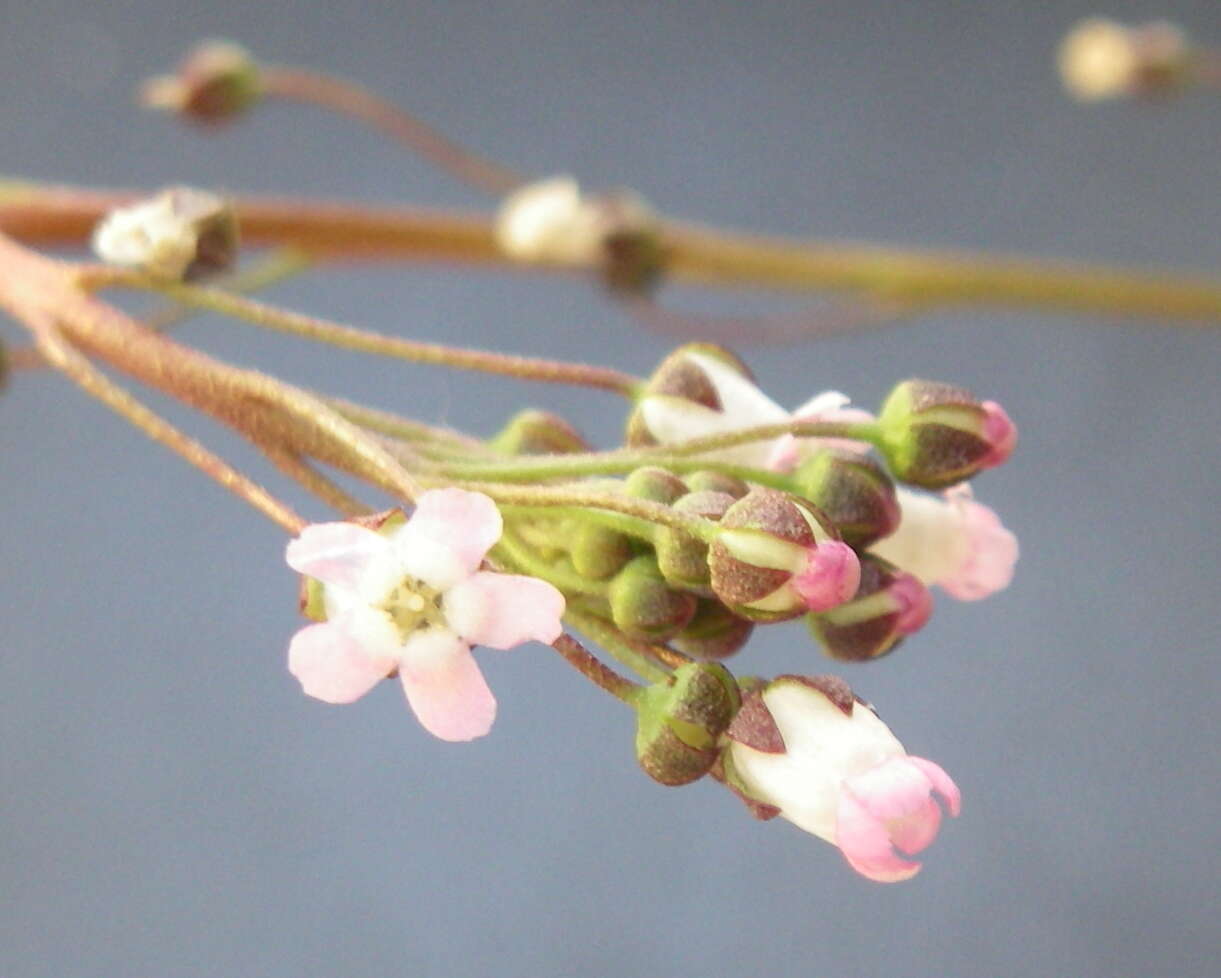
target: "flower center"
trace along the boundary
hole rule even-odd
[[[378,607],[389,615],[404,642],[415,632],[427,628],[445,626],[446,620],[442,607],[442,592],[427,585],[416,579],[408,577],[403,579],[387,596]]]

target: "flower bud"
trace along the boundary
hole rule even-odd
[[[827,611],[807,616],[808,627],[829,657],[843,661],[865,661],[883,656],[894,650],[903,637],[921,629],[932,613],[932,597],[927,588],[916,578],[871,555],[861,556],[861,583],[853,599]]]
[[[143,85],[140,97],[143,104],[149,107],[170,112],[194,123],[213,125],[231,121],[244,113],[262,98],[262,85],[258,67],[245,49],[233,43],[214,40],[201,43],[180,64],[173,75],[155,77]]]
[[[725,734],[730,744],[721,757],[725,781],[761,818],[780,816],[838,847],[854,870],[878,882],[895,882],[915,876],[922,864],[909,858],[923,851],[937,836],[942,818],[941,800],[952,817],[960,812],[960,790],[936,763],[906,753],[901,743],[871,709],[858,701],[844,683],[834,677],[785,676],[743,695],[742,705]]]
[[[230,206],[216,195],[184,187],[166,189],[155,196],[128,206],[112,210],[93,232],[92,247],[99,257],[110,263],[137,268],[155,277],[173,281],[191,280],[230,268],[236,254],[238,239],[236,218]]]
[[[720,660],[727,658],[741,649],[749,639],[754,629],[753,623],[735,615],[717,600],[700,598],[698,602],[696,612],[690,623],[670,640],[669,644],[680,651],[697,659]]]
[[[612,618],[616,626],[627,636],[652,641],[666,641],[690,622],[696,609],[696,596],[670,588],[660,572],[652,555],[642,555],[629,562],[614,578],[608,589],[608,597]]]
[[[688,486],[680,477],[665,469],[652,466],[635,469],[626,479],[624,489],[627,495],[637,498],[665,504],[670,504],[688,492]]]
[[[1172,23],[1160,21],[1130,27],[1104,18],[1089,18],[1077,24],[1065,37],[1060,48],[1058,62],[1062,81],[1069,94],[1082,101],[1093,101],[1126,96],[1149,96],[1173,94],[1190,83],[1195,55],[1184,32]]]
[[[757,622],[779,621],[830,608],[854,596],[859,582],[859,561],[850,547],[841,541],[832,523],[813,506],[800,498],[769,488],[756,487],[727,510],[720,522],[720,531],[709,549],[710,583],[715,594],[733,613]]]
[[[670,678],[642,689],[636,701],[637,715],[636,754],[642,769],[655,780],[669,786],[683,785],[702,778],[719,758],[718,740],[737,712],[740,701],[736,683],[724,667],[711,663],[690,663],[678,667]]]
[[[788,413],[759,390],[744,364],[730,352],[713,344],[694,343],[679,347],[664,359],[649,379],[627,422],[626,443],[630,446],[669,444],[703,436],[732,432],[744,427],[788,421]],[[704,457],[762,467],[772,453],[772,442],[757,442],[709,452]]]
[[[936,382],[910,380],[898,384],[888,397],[879,415],[882,440],[881,448],[891,469],[899,480],[927,488],[944,488],[966,480],[984,469],[995,467],[1008,459],[1016,443],[1016,428],[999,405],[991,401],[979,402],[967,390]]]
[[[659,527],[654,538],[654,544],[658,567],[665,580],[675,587],[711,596],[708,561],[708,544],[684,531],[669,527]],[[733,497],[725,493],[710,491],[689,492],[672,503],[674,510],[718,521],[735,501]]]
[[[746,495],[750,488],[749,484],[737,477],[717,471],[704,469],[689,473],[682,478],[692,492],[709,491],[727,494],[736,500]]]
[[[900,515],[893,482],[878,464],[860,453],[828,449],[818,453],[800,465],[792,477],[799,494],[812,503],[833,522],[844,541],[856,548],[862,548],[894,531],[898,525]]]
[[[526,409],[515,414],[501,431],[490,440],[490,445],[495,451],[508,455],[547,454],[564,454],[588,451],[590,447],[577,430],[564,419],[552,413],[534,409]]]
[[[582,521],[576,529],[569,552],[574,569],[583,577],[593,580],[603,580],[616,574],[633,557],[634,549],[629,537],[610,528],[598,524]]]

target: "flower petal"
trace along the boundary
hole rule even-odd
[[[445,593],[443,608],[451,627],[468,643],[499,649],[507,649],[531,640],[550,643],[556,640],[562,632],[561,617],[565,608],[564,596],[552,585],[536,578],[480,571],[455,586]]]
[[[842,788],[854,796],[871,815],[884,820],[902,818],[921,810],[930,796],[931,788],[929,778],[919,766],[911,764],[908,756],[897,756],[889,759],[883,763],[846,779]]]
[[[960,600],[979,600],[1005,588],[1011,582],[1020,550],[1016,536],[1003,525],[995,512],[987,506],[968,498],[956,498],[952,503],[960,509],[964,538],[967,542],[965,555],[953,573],[936,581],[947,593]]]
[[[387,615],[365,608],[356,608],[331,621],[306,627],[297,632],[290,644],[288,659],[289,670],[300,682],[305,694],[330,703],[350,703],[364,695],[393,670],[397,662],[397,632]]]
[[[466,642],[451,632],[441,629],[431,629],[412,636],[403,649],[399,669],[400,679],[409,704],[422,725],[436,737],[449,741],[468,741],[484,735],[491,729],[496,713],[496,702],[481,673]]]
[[[352,523],[332,522],[307,525],[297,538],[289,542],[286,549],[286,563],[300,573],[316,579],[328,586],[353,591],[358,591],[361,578],[370,564],[389,550],[389,541],[373,531]]]
[[[840,796],[836,825],[836,842],[851,866],[858,872],[870,879],[880,882],[896,882],[912,878],[921,868],[921,863],[905,859],[895,851],[885,824],[870,812],[848,791]]]
[[[478,570],[487,551],[500,538],[504,523],[495,504],[487,495],[458,489],[430,490],[421,496],[409,521],[393,535],[392,541],[408,572],[435,588],[444,590]]]
[[[959,815],[961,810],[961,792],[957,785],[945,771],[936,763],[921,757],[913,756],[908,756],[907,760],[919,768],[929,780],[935,793],[939,795],[945,804],[950,815],[955,817]]]

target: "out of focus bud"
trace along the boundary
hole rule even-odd
[[[630,539],[625,535],[602,525],[586,522],[582,522],[576,530],[569,552],[574,569],[583,577],[593,580],[603,580],[616,574],[633,556],[633,547]]]
[[[743,480],[731,475],[711,470],[699,470],[688,474],[683,477],[684,481],[692,492],[709,491],[727,494],[734,499],[742,498],[748,492],[751,486]]]
[[[696,609],[696,596],[671,588],[661,574],[652,555],[643,555],[629,562],[615,577],[608,588],[608,597],[612,618],[616,626],[627,636],[652,641],[665,641],[680,631],[691,621]]]
[[[673,586],[711,596],[707,544],[686,532],[668,527],[658,527],[654,540],[658,568],[665,579]],[[718,521],[736,500],[726,493],[706,490],[688,493],[673,502],[673,508],[682,512]]]
[[[151,198],[111,211],[93,232],[92,245],[96,254],[105,262],[139,269],[157,278],[174,281],[192,280],[230,268],[237,252],[238,235],[235,215],[226,201],[212,194],[184,187],[176,187],[165,190]]]
[[[818,453],[799,466],[793,476],[794,486],[800,494],[811,502],[833,522],[844,541],[855,548],[860,549],[889,534],[898,526],[900,514],[893,482],[880,466],[860,452],[829,449]]]
[[[1191,82],[1194,54],[1185,33],[1174,24],[1160,21],[1130,27],[1104,18],[1090,18],[1079,23],[1067,34],[1060,46],[1058,61],[1062,81],[1069,94],[1082,101],[1094,101],[1120,97],[1165,95],[1176,93]]]
[[[152,78],[141,89],[140,98],[143,105],[172,113],[192,122],[211,125],[232,121],[250,108],[262,98],[262,86],[258,67],[246,49],[230,42],[213,40],[200,44],[181,62],[174,74]]]
[[[689,624],[670,640],[670,645],[682,652],[697,659],[712,660],[725,659],[737,652],[747,643],[754,628],[753,623],[735,615],[717,600],[700,599],[694,616]]]
[[[725,667],[710,663],[691,663],[679,667],[668,680],[643,688],[635,702],[638,713],[636,752],[640,765],[651,778],[665,785],[678,786],[698,780],[714,765],[719,755],[718,739],[729,725],[740,703],[737,685]]]
[[[660,274],[663,260],[657,235],[657,219],[643,198],[627,190],[599,196],[583,196],[576,180],[565,175],[529,184],[510,193],[503,202],[495,222],[496,240],[506,255],[521,261],[600,269],[608,286],[622,291],[639,292],[650,290]]]
[[[648,466],[634,470],[626,479],[624,490],[626,494],[635,498],[644,499],[669,505],[688,492],[688,486],[682,479],[670,471],[658,467]]]
[[[927,588],[916,578],[869,554],[861,557],[861,583],[853,599],[827,611],[807,616],[808,627],[829,657],[844,661],[864,661],[880,657],[894,650],[903,637],[922,628],[931,614],[932,598]]]
[[[495,451],[508,455],[545,454],[567,454],[587,451],[590,447],[574,427],[558,415],[534,409],[526,409],[515,414],[500,432],[489,441]]]
[[[1002,464],[1012,454],[1017,438],[1016,428],[1002,408],[993,401],[978,401],[966,390],[946,384],[920,380],[908,380],[896,386],[883,405],[878,418],[882,442],[880,446],[893,473],[898,480],[931,489],[944,488],[969,479],[980,471]]]
[[[959,600],[977,600],[1003,589],[1010,583],[1019,551],[1018,541],[1014,534],[1004,527],[994,511],[974,499],[968,485],[951,488],[939,496],[898,489],[897,496],[902,514],[897,531],[871,546],[871,552],[914,575],[926,584],[936,584]]]
[[[859,584],[859,561],[851,547],[842,542],[830,521],[803,499],[769,488],[757,487],[728,509],[720,522],[720,531],[709,549],[710,584],[715,594],[733,613],[756,622],[782,621],[812,611],[824,611],[853,597]]]

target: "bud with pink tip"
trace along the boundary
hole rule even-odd
[[[915,577],[870,554],[861,556],[861,582],[854,599],[827,611],[807,616],[807,624],[827,655],[841,661],[867,661],[891,653],[904,637],[917,631],[927,623],[932,611],[932,597],[927,587]]]

